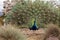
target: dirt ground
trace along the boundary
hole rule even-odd
[[[42,29],[36,30],[32,31],[34,30],[24,29],[19,29],[25,34],[23,35],[27,35],[27,40],[43,40],[44,35],[45,31]]]
[[[43,40],[44,35],[45,33],[45,29],[41,28],[37,30],[30,30],[26,28],[21,28],[23,29],[18,29],[25,35],[27,35],[27,40]],[[9,26],[11,27],[10,24]]]

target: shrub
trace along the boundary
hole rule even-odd
[[[22,36],[22,33],[18,30],[20,29],[16,29],[12,27],[1,27],[0,30],[0,40],[1,40],[2,37],[4,40],[26,40],[26,36],[25,38],[23,34]]]
[[[51,36],[58,37],[60,34],[59,27],[53,24],[50,24],[50,26],[49,24],[45,34],[44,40],[45,40]]]

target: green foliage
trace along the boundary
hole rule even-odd
[[[18,30],[20,29],[16,29],[12,27],[7,26],[9,27],[1,27],[0,29],[0,40],[3,40],[1,38],[3,38],[5,40],[26,40],[26,37]]]
[[[10,11],[6,17],[6,22],[8,20],[10,22],[20,25],[27,25],[29,28],[30,23],[32,19],[32,18],[36,18],[37,20],[37,26],[40,26],[41,23],[46,24],[47,24],[51,22],[54,24],[58,23],[56,24],[58,24],[59,17],[58,14],[59,13],[58,8],[56,8],[51,4],[48,2],[44,3],[46,2],[42,1],[37,0],[33,2],[29,1],[24,1],[19,3],[15,3],[17,4],[12,8],[11,13]],[[11,14],[11,15],[10,16],[10,14]]]

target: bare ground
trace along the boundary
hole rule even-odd
[[[23,29],[19,29],[25,34],[23,35],[27,35],[27,40],[43,40],[44,34],[45,33],[44,29],[35,30]]]

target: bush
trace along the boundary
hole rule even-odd
[[[59,37],[60,34],[59,27],[53,24],[50,24],[50,26],[49,24],[45,34],[44,40],[45,40],[51,36],[58,37]]]
[[[7,40],[26,40],[26,36],[25,38],[23,34],[22,36],[22,33],[18,30],[20,29],[16,29],[12,27],[1,27],[0,30],[0,40],[2,39]]]

